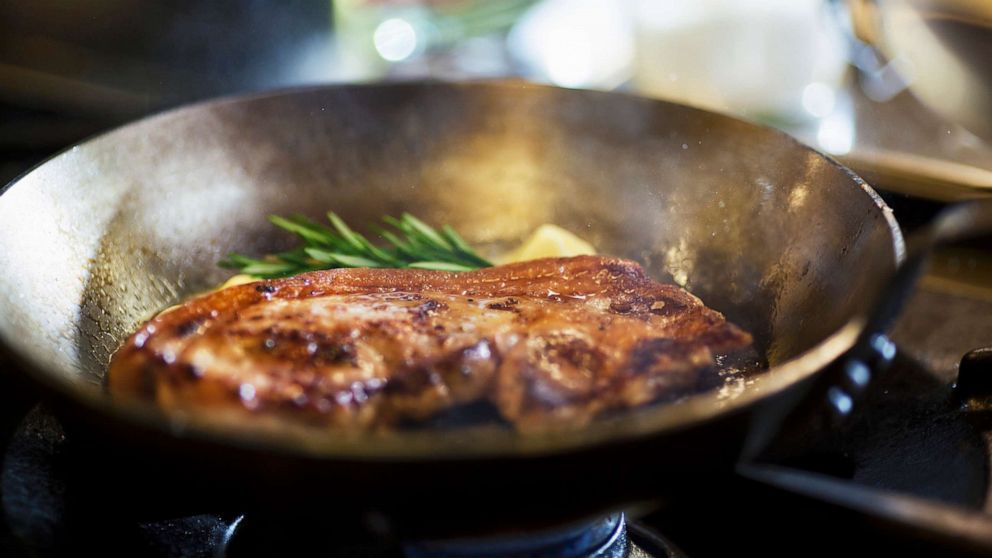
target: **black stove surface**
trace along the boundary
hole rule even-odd
[[[966,352],[992,343],[992,282],[985,282],[992,258],[965,251],[942,253],[891,334],[901,350],[892,368],[881,378],[844,428],[809,439],[801,448],[772,446],[763,461],[742,468],[737,478],[718,480],[695,496],[626,523],[632,544],[632,557],[671,556],[725,556],[759,548],[766,555],[860,555],[870,550],[907,555],[992,555],[992,522],[988,521],[992,416],[986,404],[992,397],[980,380],[968,391],[956,388],[959,361]],[[57,419],[9,374],[0,374],[0,446],[3,462],[0,477],[0,556],[62,555],[93,551],[102,555],[213,556],[308,555],[370,557],[403,555],[402,547],[369,535],[361,526],[322,524],[319,517],[300,523],[215,510],[195,515],[171,515],[166,511],[151,518],[103,501],[100,488],[72,475],[73,465],[87,451],[66,438]],[[924,209],[910,207],[909,221],[925,222]],[[900,217],[901,199],[892,200]]]
[[[321,518],[282,517],[232,513],[210,513],[172,517],[167,512],[148,518],[146,512],[124,509],[100,500],[101,489],[74,475],[74,465],[85,451],[64,435],[62,425],[44,405],[37,405],[25,414],[6,445],[0,483],[3,518],[0,534],[0,556],[61,556],[92,552],[104,556],[220,557],[291,556],[320,556],[331,558],[654,558],[683,556],[674,546],[642,522],[630,522],[620,513],[578,526],[523,538],[506,537],[486,541],[478,553],[474,541],[403,544],[376,537],[364,524],[324,524]]]

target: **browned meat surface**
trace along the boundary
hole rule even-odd
[[[605,411],[637,406],[684,391],[693,385],[700,370],[713,364],[714,355],[746,347],[751,337],[682,289],[651,280],[636,262],[606,257],[585,256],[534,261],[460,273],[396,269],[338,269],[232,287],[196,298],[145,323],[113,357],[107,381],[114,396],[136,396],[155,401],[162,409],[195,412],[215,410],[277,417],[337,427],[360,428],[387,426],[404,420],[425,418],[451,406],[488,399],[505,419],[522,431],[580,426]]]

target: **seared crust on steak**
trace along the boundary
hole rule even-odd
[[[741,349],[751,344],[751,337],[683,289],[651,280],[636,262],[610,257],[584,256],[538,260],[460,273],[403,269],[337,269],[235,286],[195,298],[148,321],[114,354],[107,377],[111,394],[149,399],[164,409],[197,413],[217,410],[254,415],[262,414],[334,427],[367,428],[426,418],[451,406],[488,399],[505,419],[523,431],[581,426],[605,411],[637,406],[680,393],[694,385],[698,372],[714,364],[714,355]]]

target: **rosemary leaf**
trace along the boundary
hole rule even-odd
[[[280,228],[301,237],[305,242],[318,245],[333,246],[333,242],[328,236],[297,220],[292,220],[273,215],[268,218],[270,222]]]
[[[345,254],[329,252],[315,248],[306,248],[306,253],[319,262],[333,265],[330,267],[385,267],[381,262],[364,257]]]
[[[454,247],[457,252],[480,267],[490,267],[494,265],[487,260],[477,255],[474,251],[468,244],[453,228],[445,224],[442,228],[441,233]]]
[[[356,251],[360,252],[363,250],[364,246],[359,238],[360,236],[349,228],[337,215],[332,212],[328,212],[327,216],[334,227],[345,241],[353,247]]]
[[[396,230],[378,230],[379,234],[388,244],[384,246],[376,246],[368,238],[352,229],[336,213],[328,212],[327,217],[331,227],[322,226],[300,215],[289,217],[271,216],[270,221],[276,226],[299,237],[304,244],[291,250],[256,259],[237,253],[228,254],[218,265],[235,269],[258,278],[284,277],[312,270],[345,267],[410,268],[455,271],[465,271],[493,265],[479,255],[449,226],[445,225],[439,231],[406,212],[398,219],[388,216],[383,217],[384,222]]]
[[[409,225],[410,228],[418,233],[426,239],[428,243],[442,247],[452,251],[452,246],[440,235],[434,229],[408,213],[404,213],[402,217],[403,222]]]

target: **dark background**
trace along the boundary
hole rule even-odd
[[[5,184],[37,161],[86,137],[139,116],[198,99],[239,92],[290,85],[302,81],[291,72],[296,53],[315,41],[327,41],[333,21],[330,1],[298,0],[175,0],[151,2],[138,0],[34,0],[0,2],[0,184]]]

